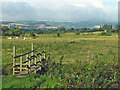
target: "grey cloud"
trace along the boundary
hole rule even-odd
[[[39,6],[37,8],[33,7],[27,3],[23,2],[19,3],[21,2],[15,3],[10,2],[8,3],[3,3],[2,8],[3,21],[4,19],[7,20],[42,20],[59,21],[73,21],[77,22],[82,21],[116,21],[117,19],[117,9],[115,12],[114,9],[110,11],[109,12],[110,8],[107,13],[103,8],[98,8],[94,6],[90,5],[89,5],[86,7],[79,7],[71,5],[62,5],[62,4],[58,6],[53,6],[55,5],[51,3],[47,4],[43,3],[38,3]]]
[[[10,2],[6,2],[2,3],[2,19],[5,20],[26,20],[34,19],[36,18],[32,18],[36,16],[36,10],[28,4],[24,2],[18,2],[14,3]]]

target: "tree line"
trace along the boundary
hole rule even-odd
[[[79,33],[90,32],[105,31],[105,33],[118,33],[119,30],[117,25],[113,30],[112,25],[108,25],[106,24],[101,27],[97,29],[93,28],[95,29],[85,28],[87,27],[81,28],[76,28],[78,29],[73,28],[67,29],[63,27],[58,28],[60,29],[55,29],[41,30],[43,29],[37,30],[31,30],[33,31],[29,30],[22,30],[18,28],[11,29],[6,26],[2,26],[2,36],[23,36],[26,34],[24,33],[29,33],[30,38],[31,37],[35,37],[35,33],[40,34],[44,34],[57,33],[58,36],[60,36],[60,33],[67,33],[72,32],[77,34],[75,35],[77,35],[81,34]]]

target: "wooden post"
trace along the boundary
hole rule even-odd
[[[36,59],[38,58],[35,58],[35,66],[36,64]],[[35,69],[35,73],[36,75],[36,71]],[[36,66],[35,67],[36,69]]]
[[[34,49],[33,45],[33,41],[32,44],[31,50],[33,51],[33,47]],[[31,56],[33,56],[33,52],[32,51]]]
[[[13,50],[13,76],[15,73],[15,67],[14,69],[16,59],[14,58],[16,55],[16,49],[14,45]]]
[[[40,54],[40,65],[41,65],[43,64],[41,62],[42,56]],[[40,71],[41,70],[41,66],[40,67]]]
[[[26,61],[29,59],[28,58],[28,54],[26,54]],[[26,64],[27,66],[28,64],[28,63],[27,61]]]
[[[26,61],[28,60],[28,54],[26,54]],[[27,64],[28,66],[29,64],[30,63],[26,62],[26,66],[27,68]],[[28,70],[28,72],[29,72],[29,71]]]
[[[31,49],[32,52],[33,50],[34,46],[33,47],[33,43],[32,41]],[[32,59],[31,61],[32,65],[34,63]],[[31,56],[33,56],[33,52],[31,54]]]
[[[31,61],[29,59],[29,66],[28,64],[29,68],[30,68],[31,64]],[[31,69],[28,70],[30,71],[27,73],[30,73]]]
[[[41,60],[41,54],[40,56],[40,62]]]
[[[44,54],[44,60],[46,57],[44,52]],[[45,51],[45,50],[44,49],[44,51]]]
[[[20,57],[20,74],[22,72],[22,56]],[[22,55],[22,54],[21,54]]]

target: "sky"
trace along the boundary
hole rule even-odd
[[[0,3],[0,14],[1,20],[14,21],[37,21],[57,21],[74,22],[91,21],[113,22],[117,22],[118,20],[118,1],[120,0],[2,0]]]

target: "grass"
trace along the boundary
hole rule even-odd
[[[4,39],[2,41],[2,70],[4,75],[2,75],[3,77],[3,88],[27,88],[31,88],[29,87],[36,88],[41,88],[68,87],[79,87],[81,88],[86,87],[84,88],[92,87],[96,88],[103,87],[112,87],[117,80],[117,70],[116,68],[118,64],[118,39],[114,33],[112,36],[108,36],[88,35],[77,35],[70,33],[72,34],[63,34],[59,37],[56,36],[56,34],[47,34],[39,35],[39,37],[35,39],[29,39],[25,40],[19,39],[10,39],[12,40]],[[38,51],[46,50],[48,56],[50,56],[53,63],[52,67],[43,75],[36,74],[36,75],[32,74],[20,79],[12,75],[12,64],[13,46],[16,46],[16,49],[17,55],[24,53],[25,53],[31,50],[31,43],[34,42],[34,49]],[[62,60],[62,69],[56,64],[61,61],[60,60],[60,59],[63,55],[64,57]],[[62,74],[60,73],[62,70]]]

